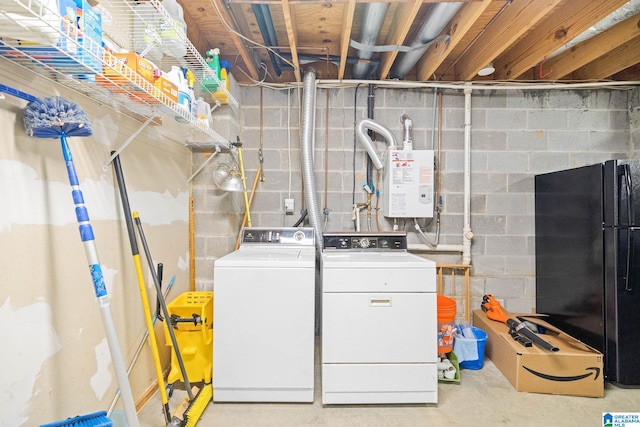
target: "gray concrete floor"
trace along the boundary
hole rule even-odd
[[[375,405],[323,406],[321,402],[319,367],[316,362],[315,401],[311,404],[209,403],[197,425],[223,427],[276,427],[327,426],[335,427],[446,426],[567,426],[602,426],[602,412],[640,412],[640,389],[628,389],[606,384],[604,398],[594,398],[517,392],[490,360],[486,359],[482,370],[461,370],[461,384],[439,384],[439,401],[437,405]],[[164,426],[159,393],[139,412],[140,425],[146,427]],[[169,403],[173,413],[184,396],[184,391],[176,390]]]

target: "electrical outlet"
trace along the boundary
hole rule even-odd
[[[290,198],[288,198],[284,200],[285,214],[290,215],[292,215],[294,212],[294,199]]]

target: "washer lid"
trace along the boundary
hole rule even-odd
[[[239,249],[220,258],[214,262],[214,267],[273,268],[300,268],[315,267],[315,247],[309,247],[252,246],[241,246]]]
[[[322,255],[323,268],[364,268],[368,269],[393,268],[435,268],[437,264],[433,261],[411,253],[399,251],[381,251],[377,252],[371,251],[364,251],[360,252],[352,251],[324,251]]]

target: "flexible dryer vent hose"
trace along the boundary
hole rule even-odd
[[[322,232],[320,211],[313,165],[313,139],[315,119],[315,94],[316,72],[312,67],[306,70],[304,80],[304,84],[302,120],[301,156],[305,190],[305,201],[311,224],[314,227],[316,247],[319,253],[322,249]]]

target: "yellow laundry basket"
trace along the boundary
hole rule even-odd
[[[190,383],[204,382],[211,384],[213,351],[212,347],[213,335],[213,292],[185,292],[168,304],[167,309],[171,318],[171,322],[165,321],[165,325],[173,324],[177,344],[185,366],[185,370]],[[167,381],[168,385],[179,381],[184,381],[175,353],[171,351],[171,369]],[[173,346],[168,332],[165,327],[165,337],[168,346]]]

